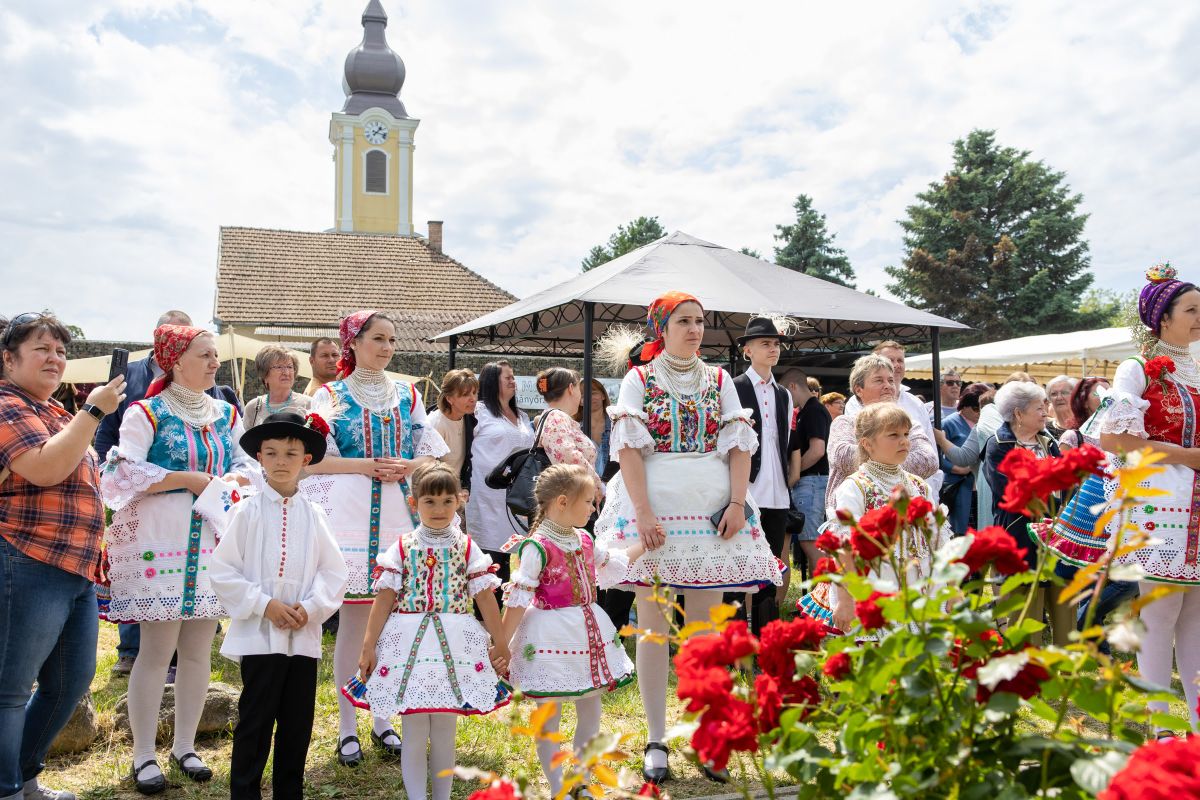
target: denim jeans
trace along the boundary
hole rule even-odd
[[[0,799],[20,794],[25,782],[37,776],[44,767],[44,758],[52,742],[70,718],[80,697],[86,692],[95,673],[98,620],[93,582],[26,556],[0,536]],[[35,679],[38,683],[37,692],[31,692]]]
[[[118,657],[125,657],[136,658],[140,647],[140,627],[137,623],[127,624],[123,623],[118,625],[119,635],[119,641],[117,649]]]
[[[825,498],[829,475],[811,475],[801,477],[792,489],[792,501],[795,509],[805,515],[804,531],[796,536],[796,540],[813,541],[818,537],[818,530],[825,522],[826,513]]]

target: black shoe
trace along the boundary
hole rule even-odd
[[[363,752],[358,737],[353,734],[342,739],[339,743],[337,751],[337,759],[340,764],[347,767],[356,767],[363,761]],[[349,755],[343,753],[343,747],[352,741],[359,747],[356,752]]]
[[[371,739],[376,748],[386,757],[393,758],[400,758],[402,751],[402,742],[400,742],[400,737],[394,730],[389,728],[381,734],[371,733]],[[392,736],[394,736],[399,742],[394,745],[388,744],[384,740]]]
[[[660,785],[670,778],[670,772],[669,767],[653,768],[645,766],[645,760],[644,763],[642,773],[645,782],[656,785]],[[669,749],[663,744],[659,742],[648,742],[644,749],[644,754],[648,754],[649,751],[656,750],[669,755]]]
[[[186,753],[182,758],[178,758],[172,753],[170,757],[170,762],[176,766],[184,775],[193,781],[198,782],[206,782],[211,780],[213,774],[211,770],[200,758],[195,752]],[[196,767],[191,767],[185,766],[185,763],[193,759],[199,762],[200,766]]]
[[[700,765],[705,777],[714,782],[722,784],[729,783],[731,778],[730,774],[726,768],[718,771],[712,769],[706,764],[702,763]]]
[[[143,770],[150,766],[157,766],[156,761],[152,759],[139,766],[134,766],[131,775],[135,785],[135,789],[141,794],[146,795],[151,795],[159,793],[165,790],[167,783],[165,775],[160,771],[158,775],[148,780],[139,780],[137,776]]]

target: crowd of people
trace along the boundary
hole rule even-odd
[[[174,736],[167,759],[189,779],[206,782],[214,773],[195,750],[195,737],[211,673],[210,650],[223,623],[222,654],[240,663],[243,688],[230,768],[231,797],[258,798],[269,753],[275,798],[301,798],[325,623],[336,615],[332,659],[339,700],[337,762],[351,768],[363,763],[357,711],[369,711],[371,745],[385,757],[399,759],[408,796],[448,800],[457,720],[503,707],[513,687],[554,708],[544,730],[557,730],[562,701],[575,703],[577,748],[601,729],[601,696],[636,679],[646,719],[643,776],[653,784],[668,780],[667,689],[671,666],[665,636],[640,636],[631,661],[616,632],[635,615],[639,628],[665,635],[670,621],[652,586],[678,594],[690,619],[703,619],[722,600],[737,603],[755,631],[783,614],[790,577],[817,563],[819,535],[849,535],[836,511],[859,515],[886,503],[897,487],[947,514],[939,540],[992,524],[1004,527],[1034,561],[1041,545],[1058,552],[1064,578],[1106,547],[1070,514],[1087,515],[1082,501],[1041,527],[998,505],[1006,484],[998,465],[1015,448],[1045,459],[1088,443],[1118,454],[1148,445],[1166,455],[1169,500],[1139,511],[1138,523],[1161,537],[1134,556],[1150,581],[1200,584],[1200,531],[1193,509],[1200,369],[1187,347],[1200,339],[1200,290],[1160,268],[1142,292],[1141,317],[1150,338],[1147,357],[1123,362],[1114,379],[1057,377],[1044,387],[1018,372],[998,388],[943,372],[928,403],[905,386],[905,348],[887,340],[853,362],[846,394],[827,392],[800,367],[778,368],[791,337],[778,319],[753,316],[737,343],[749,366],[737,377],[698,358],[706,314],[697,297],[672,291],[649,303],[645,340],[609,346],[626,372],[616,397],[564,366],[542,370],[535,381],[546,407],[534,420],[517,405],[514,368],[506,361],[446,372],[432,410],[416,387],[384,373],[396,351],[396,326],[387,314],[365,309],[340,321],[340,339],[312,343],[310,386],[297,389],[298,358],[279,346],[266,346],[254,361],[266,391],[242,406],[232,389],[218,385],[215,337],[175,310],[158,320],[152,354],[93,391],[74,415],[57,402],[70,334],[51,314],[20,314],[2,325],[3,379],[0,383],[0,694],[0,800],[73,797],[38,784],[46,752],[95,674],[98,618],[121,626],[115,674],[127,673],[133,756],[129,774],[138,792],[154,795],[168,786],[155,744],[165,684],[174,682]],[[1148,679],[1166,685],[1176,656],[1192,710],[1200,668],[1200,601],[1189,589],[1142,611],[1148,634],[1138,660]],[[514,452],[540,448],[548,462],[532,485],[532,517],[514,514],[498,474]],[[853,624],[853,603],[836,584],[820,583],[796,607],[840,634]],[[1047,583],[1043,600],[1056,643],[1065,643],[1079,613]],[[552,791],[563,785],[558,743],[544,737],[536,749]],[[931,568],[931,547],[923,541],[900,541],[901,562],[917,573]],[[1140,588],[1120,582],[1095,601],[1109,611]],[[591,418],[582,426],[584,392],[591,392]],[[727,773],[701,765],[712,780],[728,780]]]

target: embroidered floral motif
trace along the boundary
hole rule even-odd
[[[381,677],[386,677],[390,672],[389,668],[385,665],[379,667],[378,672]]]
[[[720,424],[720,398],[716,374],[712,375],[705,390],[699,395],[684,402],[678,402],[658,385],[653,366],[648,366],[645,373],[646,383],[643,398],[643,406],[647,415],[647,427],[655,444],[656,452],[710,452],[716,449]]]
[[[525,660],[531,662],[535,659],[536,649],[533,643],[527,643],[523,649],[522,654]]]
[[[485,668],[484,662],[477,662],[474,667],[476,672],[482,672]]]

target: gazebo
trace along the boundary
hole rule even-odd
[[[585,386],[591,381],[593,343],[612,324],[644,325],[647,302],[672,288],[686,290],[701,300],[706,312],[707,328],[700,352],[704,358],[734,361],[737,355],[736,338],[741,335],[749,318],[758,314],[786,314],[802,323],[795,344],[785,357],[791,362],[813,355],[865,349],[885,338],[907,343],[931,341],[936,360],[940,329],[966,329],[963,324],[785,268],[678,231],[571,279],[433,337],[449,340],[449,365],[454,368],[456,354],[563,356],[582,359]],[[591,392],[583,392],[585,427],[590,421]]]

